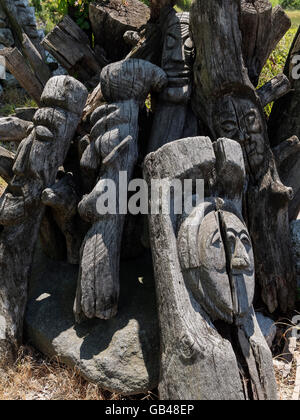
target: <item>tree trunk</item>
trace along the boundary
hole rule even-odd
[[[241,9],[239,0],[229,0],[225,3],[214,0],[196,0],[193,4],[191,12],[191,29],[196,51],[196,59],[194,67],[194,80],[196,88],[193,100],[194,111],[204,123],[213,140],[223,137],[231,138],[239,142],[242,146],[248,179],[247,193],[244,205],[244,214],[253,242],[257,280],[260,286],[262,298],[271,313],[279,307],[285,312],[294,307],[296,285],[296,281],[290,246],[288,207],[293,195],[292,189],[284,186],[279,178],[273,154],[270,148],[265,117],[259,98],[249,78],[243,55],[242,33],[239,26]],[[267,8],[268,15],[272,12]],[[265,9],[261,12],[263,18]]]

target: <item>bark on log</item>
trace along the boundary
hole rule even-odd
[[[23,34],[22,50],[24,54],[28,60],[33,71],[40,82],[44,87],[47,82],[51,77],[51,72],[40,53],[36,48],[27,35]]]
[[[288,205],[293,196],[292,189],[284,186],[280,180],[273,155],[270,148],[265,117],[259,98],[250,80],[244,63],[242,49],[242,37],[239,26],[240,14],[240,0],[227,0],[226,3],[215,0],[195,0],[191,10],[191,28],[196,50],[196,59],[194,67],[194,80],[195,84],[194,109],[199,119],[203,118],[208,131],[214,140],[220,137],[232,138],[240,143],[243,150],[248,178],[248,185],[244,213],[253,242],[257,280],[261,288],[261,295],[270,312],[274,312],[279,305],[284,312],[294,307],[296,281],[290,249],[290,241],[288,211]]]
[[[76,75],[76,77],[82,81],[88,81],[95,75],[100,73],[102,67],[106,65],[107,61],[97,57],[92,49],[91,49],[89,40],[87,36],[73,20],[68,15],[43,39],[42,44],[45,49],[49,51],[64,68],[72,75]]]
[[[249,77],[254,86],[257,86],[260,74],[269,56],[281,39],[291,26],[291,21],[280,5],[273,8],[269,0],[241,0],[241,28],[243,40],[242,46],[245,63],[249,73]]]
[[[81,168],[92,173],[99,172],[100,178],[94,189],[79,204],[79,212],[82,218],[94,224],[87,234],[82,245],[80,268],[76,300],[74,307],[75,318],[79,323],[84,317],[91,318],[109,319],[116,315],[118,309],[119,287],[119,268],[122,236],[127,208],[127,202],[121,205],[119,187],[124,191],[127,190],[138,156],[138,126],[139,106],[144,106],[145,99],[151,90],[160,91],[167,82],[166,74],[159,68],[144,60],[125,60],[108,66],[101,72],[101,86],[104,98],[110,103],[101,107],[94,111],[91,120],[93,128],[90,134],[91,143],[84,152],[81,161]],[[116,209],[112,208],[114,196],[110,196],[106,215],[103,208],[107,195],[111,193],[111,187],[116,189]],[[126,179],[121,177],[126,174]],[[99,202],[103,204],[101,209]]]
[[[19,142],[29,135],[33,128],[33,123],[25,121],[16,117],[4,117],[0,119],[0,142]]]
[[[252,306],[254,291],[254,269],[251,242],[245,247],[238,245],[240,232],[247,232],[239,211],[245,174],[241,149],[235,142],[225,139],[219,140],[214,150],[210,138],[196,137],[172,142],[146,157],[144,165],[144,175],[150,188],[151,180],[164,181],[166,188],[176,180],[205,179],[205,192],[213,194],[195,207],[190,215],[179,216],[174,213],[175,197],[171,198],[171,214],[149,214],[149,224],[152,253],[154,264],[160,326],[161,352],[159,393],[161,399],[180,400],[211,400],[276,399],[276,386],[271,353],[257,323]],[[230,188],[225,190],[231,197],[225,196],[223,202],[217,192],[224,188],[218,184],[225,174],[232,174]],[[228,250],[229,232],[234,232],[236,244]],[[161,194],[160,210],[169,199],[168,194]],[[154,201],[150,190],[149,203]]]
[[[29,136],[22,141],[18,149],[13,168],[14,176],[0,201],[0,222],[1,228],[0,239],[1,243],[0,256],[0,356],[1,362],[10,359],[15,356],[22,339],[23,319],[27,297],[28,278],[40,225],[44,211],[44,206],[41,201],[41,194],[44,189],[54,184],[58,168],[62,165],[79,122],[87,96],[86,88],[79,82],[72,78],[61,76],[50,79],[45,88],[41,100],[42,107],[36,113],[34,119],[35,128]]]
[[[125,42],[123,37],[126,31],[132,30],[136,31],[144,25],[145,25],[150,17],[150,9],[144,4],[137,0],[127,0],[124,2],[121,0],[110,0],[108,1],[102,0],[91,4],[90,3],[89,15],[95,39],[95,43],[103,47],[107,54],[108,58],[112,61],[117,61],[123,59],[130,52],[130,48]]]
[[[8,48],[0,51],[0,55],[4,56],[6,60],[6,64],[7,68],[12,75],[17,79],[20,84],[26,91],[36,102],[39,106],[40,102],[40,98],[43,91],[43,86],[41,83],[33,73],[27,63],[25,59],[21,53],[17,48]]]
[[[279,74],[272,79],[268,82],[264,84],[261,88],[256,91],[260,99],[261,103],[263,107],[277,100],[285,95],[291,91],[291,85],[288,78],[283,74]]]

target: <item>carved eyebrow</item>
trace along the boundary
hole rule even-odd
[[[218,235],[221,240],[221,236],[219,230],[220,229],[216,229],[211,238],[210,243],[211,245],[217,238]]]
[[[250,238],[248,232],[244,229],[242,229],[240,233],[240,237],[243,233],[250,241]],[[232,228],[228,228],[227,231],[227,233],[230,233],[237,234],[237,231]]]

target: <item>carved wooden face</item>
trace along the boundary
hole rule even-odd
[[[254,261],[251,241],[245,224],[234,214],[227,211],[212,211],[205,216],[197,230],[190,231],[187,236],[198,235],[194,239],[190,237],[186,240],[178,242],[181,247],[183,243],[190,247],[194,245],[196,249],[189,249],[188,254],[197,253],[196,257],[190,258],[190,261],[197,261],[196,266],[188,268],[186,263],[181,258],[181,264],[184,265],[183,272],[187,286],[191,288],[193,295],[210,316],[215,320],[219,319],[230,323],[237,322],[248,313],[253,301],[255,284],[254,275]]]
[[[250,99],[241,98],[230,96],[225,96],[219,100],[215,107],[213,118],[215,131],[218,138],[223,137],[235,140],[239,142],[246,153],[251,166],[255,167],[261,165],[264,159],[265,145],[265,140],[264,123],[260,111],[255,103]]]
[[[5,224],[13,224],[22,221],[31,205],[37,200],[39,200],[41,192],[47,182],[47,178],[52,172],[57,170],[56,164],[59,160],[58,156],[64,156],[66,151],[64,150],[65,144],[63,140],[65,135],[68,135],[68,112],[59,108],[41,108],[36,113],[34,119],[35,127],[29,136],[20,143],[16,156],[13,168],[14,177],[9,184],[6,192],[0,202],[0,223]]]
[[[172,16],[165,33],[162,60],[161,66],[168,76],[168,86],[167,90],[170,90],[169,96],[170,96],[169,100],[172,101],[172,96],[174,96],[173,102],[179,101],[177,97],[188,95],[188,88],[190,80],[190,63],[192,52],[191,42],[189,33],[188,14],[177,14],[176,17]]]

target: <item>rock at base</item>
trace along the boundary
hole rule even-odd
[[[260,312],[256,312],[256,317],[260,328],[264,336],[269,347],[271,348],[277,332],[277,328],[274,321],[270,318],[265,316]]]
[[[154,388],[158,385],[159,365],[159,342],[154,283],[152,272],[151,258],[147,257],[123,263],[121,267],[121,292],[118,316],[108,321],[89,320],[79,325],[74,326],[73,305],[75,295],[78,271],[78,267],[52,261],[47,259],[38,248],[35,257],[30,288],[30,296],[25,319],[25,334],[28,341],[41,352],[51,357],[55,355],[64,363],[72,367],[77,367],[84,378],[99,385],[103,389],[127,395],[142,393]]]

